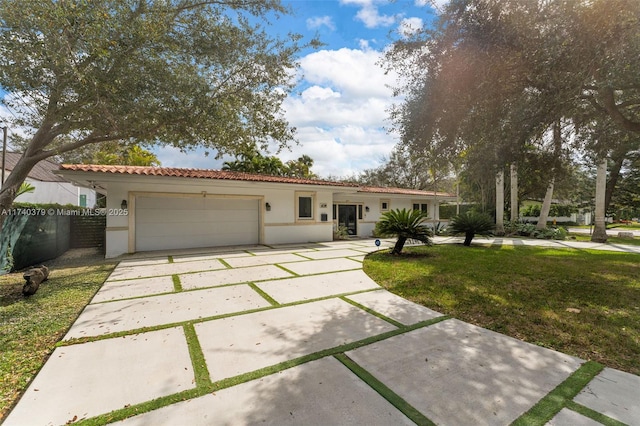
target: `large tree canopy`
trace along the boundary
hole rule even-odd
[[[386,55],[386,65],[403,76],[397,93],[404,95],[404,101],[391,111],[394,128],[401,136],[401,144],[419,155],[436,156],[449,161],[462,159],[463,175],[470,176],[471,166],[481,172],[495,173],[511,162],[523,163],[532,152],[539,157],[550,154],[544,171],[550,175],[550,180],[557,179],[567,157],[569,142],[597,157],[614,154],[623,159],[628,149],[637,149],[626,142],[626,137],[602,137],[602,129],[618,129],[607,134],[640,133],[640,30],[640,3],[636,0],[451,0],[444,8],[433,26],[395,43]],[[559,137],[559,124],[572,126],[572,134],[584,137]]]
[[[215,149],[218,153],[234,153],[249,146],[264,146],[273,140],[284,146],[293,140],[295,130],[289,127],[280,109],[281,103],[292,86],[292,71],[295,67],[295,55],[301,47],[299,36],[291,34],[281,40],[267,35],[261,22],[265,15],[287,13],[277,0],[111,0],[77,1],[0,0],[0,88],[7,92],[2,101],[16,114],[15,126],[32,129],[23,157],[3,186],[0,195],[0,207],[10,204],[20,184],[37,161],[94,143],[117,141],[169,144],[186,150],[199,146]]]

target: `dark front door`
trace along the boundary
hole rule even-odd
[[[357,205],[338,205],[338,225],[346,228],[349,235],[357,235]]]

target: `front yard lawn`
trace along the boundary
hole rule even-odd
[[[86,259],[76,259],[66,264],[46,263],[51,269],[49,280],[41,284],[36,294],[27,298],[23,297],[21,292],[24,281],[22,272],[5,275],[0,278],[0,420],[4,417],[52,352],[56,344],[63,336],[114,268],[115,264],[100,261],[96,264]]]
[[[497,247],[447,245],[406,248],[406,255],[396,257],[382,251],[369,255],[364,262],[364,271],[383,287],[396,294],[437,311],[476,325],[587,360],[594,360],[607,366],[640,375],[640,255],[634,254],[585,250],[503,246]]]
[[[637,246],[640,245],[640,237],[628,238],[622,238],[615,236],[609,235],[607,239],[607,244],[622,245],[633,245]],[[591,241],[591,235],[575,233],[569,234],[569,238],[576,241],[584,241],[588,242]]]

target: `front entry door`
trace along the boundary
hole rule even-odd
[[[357,205],[338,205],[338,225],[346,228],[349,235],[357,235]]]

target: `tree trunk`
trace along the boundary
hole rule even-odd
[[[593,242],[605,243],[607,239],[605,216],[606,212],[605,205],[607,162],[606,158],[602,159],[597,169],[595,204],[595,222],[594,231],[590,240]]]
[[[606,184],[605,201],[605,211],[609,208],[612,197],[616,186],[620,176],[620,172],[626,158],[627,152],[622,153],[618,153],[613,159],[613,165],[609,173],[609,179]]]
[[[504,173],[501,169],[496,176],[496,227],[495,231],[496,235],[504,235]]]
[[[26,154],[24,154],[18,161],[15,166],[2,185],[0,192],[0,211],[10,209],[16,196],[17,191],[35,165],[39,160],[30,159],[26,157]],[[0,215],[0,230],[2,227],[7,215]]]
[[[510,191],[511,209],[511,213],[510,218],[511,222],[517,222],[519,217],[518,212],[519,208],[518,193],[518,177],[517,164],[513,162],[510,166]]]
[[[398,236],[398,238],[392,251],[391,254],[400,255],[402,251],[407,238],[405,237]]]
[[[537,224],[536,229],[541,230],[547,227],[547,223],[554,190],[555,178],[552,177],[549,183],[541,209]]]
[[[471,242],[474,237],[474,233],[472,232],[466,232],[465,235],[465,239],[463,245],[466,246],[470,246],[471,244]]]

